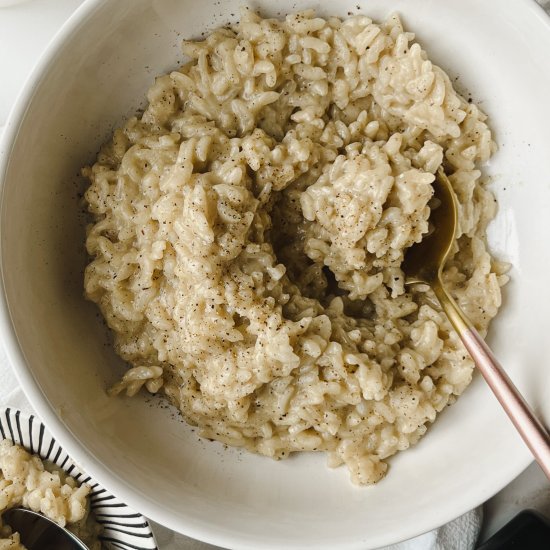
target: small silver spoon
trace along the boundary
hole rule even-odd
[[[2,521],[11,527],[14,532],[18,532],[20,536],[22,544],[29,550],[89,550],[89,548],[72,533],[68,530],[59,526],[58,524],[39,513],[23,508],[12,508],[2,514]]]
[[[419,243],[412,246],[407,251],[402,267],[406,284],[424,283],[431,286],[444,312],[491,389],[546,475],[550,480],[550,435],[531,409],[479,334],[444,287],[442,279],[442,271],[455,239],[457,223],[457,202],[450,181],[440,167],[434,182],[434,197],[440,200],[440,205],[432,210],[430,218],[434,231]]]

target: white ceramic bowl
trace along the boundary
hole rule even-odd
[[[231,548],[372,548],[413,536],[445,522],[486,500],[517,475],[531,460],[526,450],[479,376],[456,405],[445,412],[418,446],[392,459],[388,477],[374,487],[352,487],[345,469],[328,470],[323,456],[304,455],[279,463],[201,440],[168,409],[144,399],[108,398],[104,389],[118,377],[123,367],[113,354],[96,308],[82,299],[83,233],[78,194],[82,183],[74,179],[81,166],[90,161],[114,127],[141,105],[154,76],[175,67],[181,60],[179,42],[233,19],[242,0],[136,0],[132,2],[88,0],[64,27],[42,59],[11,116],[2,145],[1,257],[4,292],[0,326],[7,352],[29,399],[57,438],[84,469],[115,494],[156,521],[190,536]],[[532,1],[422,0],[344,0],[337,2],[304,0],[254,1],[268,15],[277,15],[297,8],[316,7],[324,15],[365,12],[380,20],[396,9],[436,61],[487,110],[500,149],[489,165],[501,210],[490,232],[494,252],[514,264],[503,310],[491,332],[490,342],[513,378],[543,419],[550,420],[550,378],[546,375],[550,260],[550,154],[550,24],[545,13]]]

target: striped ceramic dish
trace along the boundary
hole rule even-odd
[[[146,519],[108,492],[86,474],[80,471],[38,418],[13,408],[0,409],[0,439],[9,439],[25,448],[31,453],[53,462],[80,483],[88,483],[92,488],[90,495],[90,505],[98,523],[102,525],[103,531],[101,538],[103,546],[108,549],[139,550],[158,550],[152,530]]]

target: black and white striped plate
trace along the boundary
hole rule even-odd
[[[103,528],[103,532],[100,537],[104,547],[109,549],[138,550],[158,550],[152,530],[146,519],[104,489],[86,474],[80,471],[38,418],[13,408],[0,409],[0,439],[9,439],[25,448],[31,453],[53,462],[80,483],[86,483],[92,487],[90,498],[91,508],[98,522]]]

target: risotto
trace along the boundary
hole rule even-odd
[[[90,514],[87,498],[91,488],[86,485],[78,486],[75,480],[56,468],[46,468],[39,457],[31,455],[24,449],[8,440],[1,440],[0,445],[0,550],[25,550],[18,533],[13,533],[9,525],[3,524],[1,514],[12,507],[21,506],[43,514],[63,527],[67,527],[80,538],[85,541],[91,550],[100,550],[101,545],[97,538],[100,528]]]
[[[448,76],[430,60],[395,14],[379,25],[366,16],[319,18],[311,10],[288,15],[284,20],[264,19],[245,8],[238,24],[214,31],[202,41],[185,41],[182,48],[189,61],[177,70],[157,78],[148,93],[148,105],[141,116],[130,119],[103,148],[93,166],[83,169],[90,182],[85,198],[94,220],[87,232],[87,250],[92,259],[85,272],[85,296],[97,303],[114,335],[117,352],[131,367],[110,392],[134,395],[142,388],[164,393],[203,436],[280,460],[297,451],[326,451],[330,466],[347,465],[354,483],[371,485],[385,476],[388,457],[415,444],[440,411],[462,393],[471,381],[473,364],[427,286],[405,287],[401,265],[405,251],[428,232],[434,173],[443,165],[459,200],[459,229],[453,253],[443,273],[446,286],[482,335],[501,304],[500,286],[506,281],[505,268],[486,251],[485,228],[496,212],[495,199],[482,183],[480,168],[496,148],[482,110],[456,93]]]

